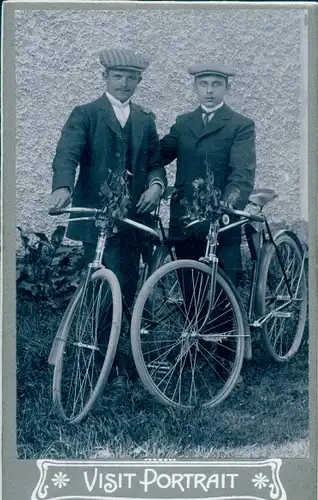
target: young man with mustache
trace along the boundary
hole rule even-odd
[[[159,142],[154,118],[152,113],[131,102],[131,98],[142,79],[141,74],[148,66],[148,61],[133,51],[121,49],[112,49],[101,51],[100,56],[107,91],[98,99],[87,104],[75,107],[71,113],[62,131],[53,162],[53,174],[51,206],[57,208],[66,206],[72,201],[73,206],[100,208],[101,204],[99,193],[104,182],[113,174],[117,176],[127,171],[131,201],[130,218],[139,220],[156,207],[166,183],[165,171],[160,156]],[[111,236],[107,242],[103,259],[108,268],[115,272],[121,285],[124,299],[128,307],[132,305],[137,286],[139,271],[141,236],[136,230],[128,229]],[[98,231],[93,221],[70,223],[67,233],[68,238],[83,242],[85,259],[88,263],[93,258]],[[79,175],[75,186],[75,173],[79,164]]]

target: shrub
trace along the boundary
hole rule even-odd
[[[32,301],[45,303],[53,308],[58,309],[71,296],[78,284],[82,273],[83,263],[83,259],[82,248],[62,245],[66,227],[58,225],[50,239],[43,232],[36,232],[29,228],[25,229],[18,227],[23,246],[23,254],[17,256],[16,265],[16,274],[17,299],[27,299]]]

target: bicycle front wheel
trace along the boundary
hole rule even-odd
[[[144,284],[137,298],[132,316],[131,333],[132,351],[137,370],[146,389],[162,404],[183,408],[204,407],[212,407],[222,402],[230,393],[237,381],[242,366],[244,354],[244,337],[249,331],[245,313],[239,297],[231,282],[221,270],[217,274],[216,289],[212,305],[211,298],[211,267],[199,262],[188,260],[181,260],[165,264],[151,275]],[[147,309],[149,295],[151,299],[151,312]]]
[[[113,272],[107,269],[99,269],[79,285],[66,311],[54,342],[56,351],[55,364],[53,379],[53,399],[63,419],[71,423],[78,423],[84,419],[92,408],[97,398],[104,388],[108,378],[114,359],[121,327],[122,303],[120,286],[117,278]]]
[[[264,345],[270,357],[277,362],[285,362],[295,355],[299,349],[305,328],[307,311],[307,288],[304,261],[304,253],[296,236],[283,231],[275,240],[291,292],[290,296],[287,285],[274,245],[268,242],[263,245],[260,257],[260,265],[256,291],[255,311],[258,320],[264,320],[262,328],[262,334]]]

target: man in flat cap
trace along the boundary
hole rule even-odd
[[[159,140],[153,114],[130,101],[142,78],[141,73],[148,67],[148,61],[131,50],[111,49],[100,52],[100,61],[103,67],[103,75],[106,85],[106,93],[93,102],[75,107],[67,120],[58,143],[53,163],[53,176],[51,202],[52,207],[64,207],[72,201],[73,206],[100,208],[101,200],[99,193],[103,183],[109,179],[109,174],[122,174],[127,171],[130,180],[131,207],[130,218],[140,218],[154,209],[166,184],[166,174],[160,158]],[[138,280],[140,253],[140,234],[132,230],[125,233],[120,232],[108,239],[104,254],[104,259],[108,267],[114,271],[120,282],[126,303],[130,308],[134,298]],[[86,260],[91,261],[94,254],[98,231],[93,221],[83,221],[69,225],[67,235],[70,239],[82,241]],[[80,168],[75,188],[75,176],[78,164]]]
[[[197,64],[189,68],[189,73],[195,77],[194,86],[200,105],[196,110],[179,116],[167,135],[160,141],[161,156],[165,166],[177,158],[176,182],[177,194],[171,202],[170,223],[170,236],[176,240],[175,246],[177,258],[197,259],[205,254],[206,233],[193,235],[185,240],[182,219],[186,212],[182,199],[186,198],[190,203],[193,191],[192,182],[197,178],[205,178],[207,168],[213,172],[215,186],[222,191],[222,199],[238,209],[243,209],[253,188],[256,164],[255,147],[255,128],[252,120],[234,111],[223,102],[228,89],[228,79],[236,74],[233,70],[223,65],[208,62],[204,64]],[[220,263],[235,284],[241,269],[240,236],[240,227],[220,234],[218,253]]]

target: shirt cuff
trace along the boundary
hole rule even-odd
[[[153,178],[150,183],[149,186],[149,187],[155,184],[156,184],[160,185],[161,189],[161,196],[165,190],[165,188],[164,184],[160,178]]]
[[[69,190],[70,192],[71,197],[73,193],[73,189],[69,186],[60,186],[52,190],[52,193],[56,191],[58,189],[64,188]]]

